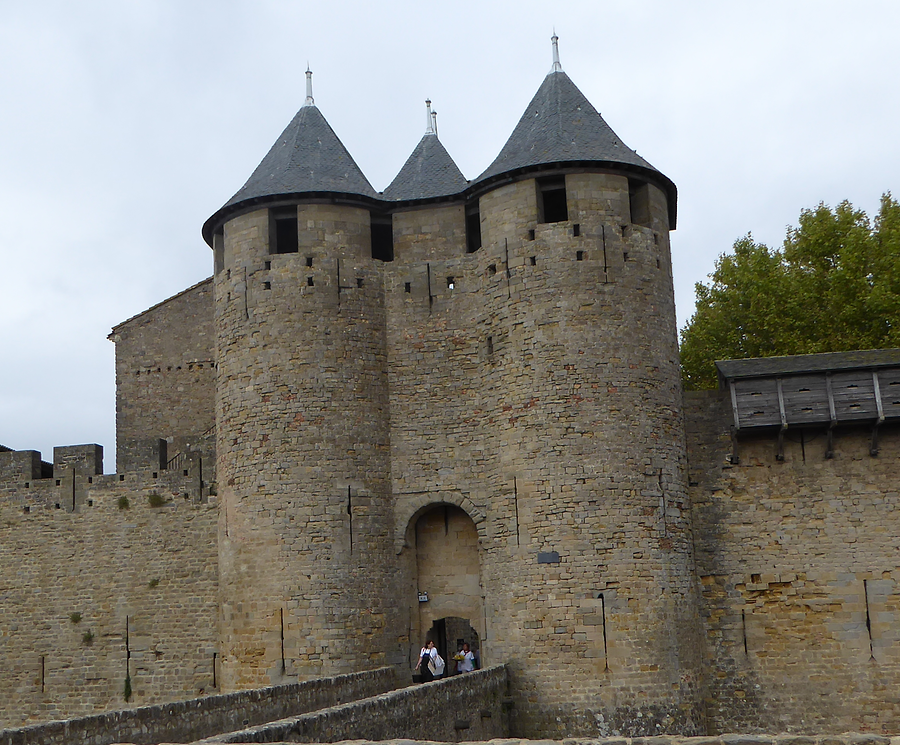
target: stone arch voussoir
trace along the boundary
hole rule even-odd
[[[428,509],[447,504],[456,506],[463,510],[474,522],[482,546],[486,538],[486,515],[472,503],[470,499],[457,492],[440,492],[420,495],[407,502],[395,513],[396,517],[394,540],[396,554],[400,554],[407,545],[406,536],[409,525]]]

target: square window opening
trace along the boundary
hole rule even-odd
[[[565,176],[555,176],[536,179],[538,201],[539,223],[562,222],[568,220],[566,187],[565,182]]]
[[[298,245],[299,237],[298,230],[297,211],[296,207],[270,208],[269,215],[269,254],[276,254],[297,253],[299,249]]]
[[[371,255],[373,259],[379,260],[385,262],[393,262],[394,256],[392,218],[390,215],[382,216],[371,215],[370,219],[371,235]]]

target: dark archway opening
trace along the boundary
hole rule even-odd
[[[446,669],[445,676],[453,675],[458,672],[458,661],[453,658],[462,652],[464,644],[468,644],[475,656],[476,669],[480,668],[480,638],[476,629],[471,626],[469,619],[452,616],[435,620],[431,628],[426,635],[426,640],[434,641],[439,653],[446,662]]]

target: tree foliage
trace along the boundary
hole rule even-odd
[[[801,213],[798,227],[789,229],[781,251],[755,242],[750,234],[734,242],[733,253],[720,255],[709,285],[696,283],[696,311],[681,333],[681,356],[684,384],[687,389],[715,388],[717,384],[715,360],[895,347],[900,345],[900,204],[888,193],[882,196],[880,210],[874,221],[845,200],[834,209],[823,204]]]

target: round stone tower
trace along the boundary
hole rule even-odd
[[[380,249],[376,194],[315,105],[308,71],[306,102],[240,191],[204,224],[204,237],[214,247],[217,345],[217,461],[220,505],[221,680],[225,691],[376,667],[396,657],[399,633],[392,617],[388,430],[383,283],[379,261],[372,258]]]
[[[700,685],[700,644],[688,498],[669,234],[676,217],[676,186],[620,140],[560,67],[554,38],[554,65],[497,158],[469,189],[470,199],[477,198],[481,225],[480,274],[484,344],[484,369],[479,401],[484,413],[479,437],[495,451],[491,494],[483,506],[491,526],[482,559],[486,612],[485,658],[510,663],[519,731],[532,735],[697,733],[703,730]]]

